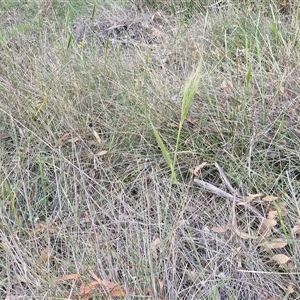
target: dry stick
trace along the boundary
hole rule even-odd
[[[255,128],[251,138],[250,143],[249,151],[247,159],[248,172],[248,176],[250,177],[251,169],[251,160],[252,152],[255,141]]]
[[[234,196],[209,183],[195,178],[194,181],[195,184],[202,187],[211,192],[221,197],[226,198],[227,198],[233,201],[234,200]],[[264,216],[255,208],[241,199],[242,198],[235,197],[235,201],[236,201],[238,205],[242,205],[244,206],[253,213],[257,216],[262,219],[264,219]]]
[[[233,230],[237,230],[237,226],[236,213],[236,192],[234,195],[233,193],[232,209],[232,227],[235,229]]]
[[[230,191],[232,194],[236,194],[238,197],[242,197],[242,195],[235,189],[234,189],[224,172],[217,162],[215,162],[215,166],[216,166],[220,174],[222,180],[227,187]]]

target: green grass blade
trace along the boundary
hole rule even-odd
[[[173,164],[169,153],[158,131],[151,121],[150,119],[150,123],[155,136],[157,142],[163,155],[166,162],[168,166],[171,171],[172,178],[175,180],[176,180],[176,174],[174,169],[174,165]]]
[[[69,36],[67,46],[67,50],[68,50],[71,44],[73,37],[72,32]]]

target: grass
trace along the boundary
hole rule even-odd
[[[109,299],[115,297],[129,299],[300,299],[299,280],[299,210],[298,206],[300,129],[299,122],[299,4],[280,1],[230,1],[218,5],[210,1],[158,1],[59,1],[30,1],[22,6],[10,0],[0,4],[0,292],[2,299]],[[263,193],[249,202],[263,215],[263,220],[232,201],[193,183],[195,177],[242,198],[250,194]],[[268,233],[261,234],[266,220],[276,210],[275,226],[267,226]],[[220,166],[236,191],[230,191],[215,163]],[[277,244],[266,251],[261,244],[268,242]],[[278,197],[269,202],[261,200],[266,196]],[[196,170],[204,162],[208,163]]]

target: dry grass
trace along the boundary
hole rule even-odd
[[[300,244],[294,229],[300,218],[298,203],[300,126],[299,119],[299,7],[292,3],[281,8],[276,2],[237,4],[230,0],[224,7],[207,1],[197,8],[192,1],[148,1],[137,3],[110,4],[105,0],[94,5],[80,1],[38,1],[20,5],[8,1],[0,6],[0,202],[0,299],[109,299],[113,292],[105,296],[98,283],[94,291],[84,295],[80,287],[93,280],[90,270],[100,279],[119,284],[124,290],[125,299],[300,299],[299,280]],[[262,220],[242,206],[195,185],[190,170],[203,162],[207,162],[197,177],[229,192],[215,165],[219,164],[240,196],[259,193],[279,198],[269,203],[258,199],[250,203],[264,216],[277,209],[277,223],[268,237],[260,235],[255,239],[243,238],[233,229],[255,236]],[[178,140],[178,127],[180,123],[183,87],[201,60],[201,80]],[[171,179],[171,171],[157,143],[151,123],[157,130],[169,156],[175,159],[176,180]],[[287,242],[283,248],[264,251],[259,243],[282,238]],[[278,264],[273,258],[277,253],[290,257],[290,263]],[[214,233],[213,227],[231,224],[233,228],[223,233]],[[68,274],[82,274],[80,279],[54,281]]]

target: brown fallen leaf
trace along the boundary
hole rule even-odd
[[[266,196],[262,198],[263,201],[268,202],[274,201],[278,199],[278,197],[270,196]]]
[[[297,268],[297,266],[292,262],[294,261],[288,261],[285,267],[285,269],[290,270],[296,270]]]
[[[281,216],[287,216],[288,214],[289,213],[287,207],[286,209],[286,204],[285,202],[281,202],[279,203],[277,208]]]
[[[70,133],[66,133],[62,135],[57,141],[54,146],[54,148],[58,147],[64,144],[65,139],[70,135]]]
[[[191,280],[196,281],[197,279],[198,277],[199,279],[199,274],[200,273],[196,272],[196,270],[185,270],[186,273]]]
[[[274,220],[264,219],[261,224],[258,230],[258,232],[257,234],[261,236],[267,237],[271,235],[271,231],[272,227],[276,226],[277,222],[278,221]]]
[[[104,150],[102,150],[98,152],[94,155],[98,156],[102,156],[106,154],[107,154],[108,151]]]
[[[99,283],[98,281],[91,281],[93,282],[86,283],[82,283],[80,287],[80,295],[83,296],[88,296],[94,289],[95,291],[96,286],[100,284]]]
[[[62,277],[56,278],[55,281],[60,281],[73,280],[75,279],[76,280],[82,277],[80,276],[82,275],[78,274],[74,273],[76,274],[68,274]]]
[[[235,230],[235,233],[239,236],[244,239],[257,239],[258,237],[259,236],[254,236],[244,232],[237,230]]]
[[[191,116],[187,116],[186,120],[187,122],[187,123],[191,128],[196,129],[198,125],[198,118],[196,118]]]
[[[212,52],[213,54],[217,56],[218,59],[221,55],[222,51],[218,48],[217,48],[213,51]]]
[[[262,193],[253,194],[247,193],[248,196],[254,199],[260,198],[264,196],[264,194]]]
[[[292,231],[294,235],[296,235],[300,233],[300,225],[296,224],[293,228]]]
[[[266,236],[264,237],[270,236],[272,227],[276,226],[277,222],[276,217],[277,219],[277,211],[273,210],[272,210],[268,212],[268,214],[267,218],[263,219],[258,230],[258,232],[257,234],[261,236]]]
[[[105,288],[109,296],[110,295],[112,297],[124,297],[126,293],[124,288],[123,288],[117,284],[114,283],[106,280],[101,280],[90,268],[89,272],[95,280],[96,281],[104,288]]]
[[[275,239],[271,241],[267,241],[259,244],[258,246],[262,247],[264,252],[272,249],[277,249],[284,248],[287,244],[287,242],[285,240],[281,239]]]
[[[89,272],[93,278],[94,279],[100,284],[101,284],[101,279],[90,269],[89,268]]]
[[[278,213],[276,209],[272,209],[268,211],[267,219],[276,219],[278,215]]]
[[[268,227],[268,228],[273,227],[277,224],[277,221],[274,219],[265,219],[263,222],[264,225]]]
[[[159,294],[161,295],[163,291],[164,284],[163,281],[162,281],[157,278],[154,279],[157,281],[159,289]],[[143,290],[143,295],[153,295],[153,290],[150,288]],[[169,300],[165,298],[160,296],[156,299],[163,300]],[[149,298],[148,298],[146,299],[151,299]],[[152,297],[151,298],[152,300]]]
[[[167,123],[166,127],[169,128],[178,128],[179,125],[178,122],[175,121],[171,123]]]
[[[223,80],[223,81],[220,86],[220,87],[223,91],[224,92],[228,92],[230,88],[231,89],[233,86],[233,85],[232,81],[228,80]]]
[[[40,254],[39,258],[39,262],[44,263],[48,262],[50,259],[54,258],[54,251],[51,246],[48,246],[44,248]]]
[[[294,289],[292,284],[289,284],[286,290],[286,292],[288,295],[294,293]]]
[[[75,137],[70,139],[66,142],[75,143],[80,140],[79,137]]]
[[[161,280],[156,279],[158,283],[159,287],[159,292],[162,293],[164,285],[163,281],[159,281]]]
[[[268,294],[267,292],[263,292],[264,296],[265,296],[266,300],[281,300],[281,298],[277,297],[273,297]]]
[[[159,238],[156,238],[150,245],[150,247],[151,253],[154,259],[157,259],[158,258],[157,249],[160,243],[161,242]]]
[[[34,230],[47,230],[49,227],[49,225],[45,222],[36,222],[34,225]]]
[[[244,200],[249,202],[255,200],[259,199],[265,195],[261,193],[256,194],[252,194],[248,193],[246,194],[248,195],[243,197]]]
[[[102,142],[102,141],[98,133],[94,130],[93,129],[93,134],[97,141],[100,146]]]
[[[198,177],[199,175],[199,171],[207,165],[207,162],[204,162],[194,168],[189,169],[189,172],[193,174],[194,176]]]
[[[272,255],[271,260],[272,260],[276,261],[279,265],[283,265],[290,261],[292,259],[286,255],[282,254],[278,254],[273,256]]]
[[[232,226],[230,225],[224,225],[220,226],[215,226],[211,228],[212,231],[218,233],[223,233],[227,231],[232,229]]]
[[[84,213],[84,222],[86,223],[90,223],[91,221],[91,219],[89,214],[86,210]]]
[[[120,286],[119,285],[112,282],[106,280],[102,280],[101,283],[102,286],[107,289],[108,293],[111,297],[124,297],[125,295],[125,290]]]

